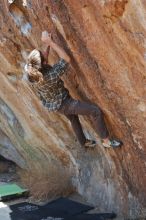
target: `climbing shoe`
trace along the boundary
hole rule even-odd
[[[89,140],[87,139],[84,145],[84,147],[89,148],[87,147],[91,148],[94,148],[96,145],[96,141],[92,140]]]
[[[114,140],[109,140],[109,142],[107,143],[102,142],[104,143],[102,143],[104,147],[108,148],[112,148],[110,147],[115,148],[120,147],[124,144],[120,141],[116,140],[112,139]]]

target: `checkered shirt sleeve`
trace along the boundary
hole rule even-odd
[[[52,66],[51,71],[50,69],[48,73],[51,77],[51,79],[55,79],[63,75],[68,65],[68,64],[62,57],[57,63]]]

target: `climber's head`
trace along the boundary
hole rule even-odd
[[[41,52],[39,50],[35,49],[33,51],[32,50],[28,56],[27,60],[27,64],[25,66],[25,70],[28,74],[28,77],[31,82],[35,82],[34,81],[38,82],[43,79],[43,75],[42,75],[41,71],[43,60],[44,59]]]
[[[28,56],[27,61],[27,65],[29,65],[38,70],[41,68],[42,64],[42,56],[40,51],[36,49],[32,50]]]

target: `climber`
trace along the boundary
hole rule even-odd
[[[113,139],[111,140],[104,120],[103,113],[99,107],[93,104],[88,103],[73,99],[69,93],[69,91],[64,87],[64,83],[60,78],[63,74],[67,67],[70,62],[70,58],[62,48],[55,43],[52,39],[51,35],[47,31],[43,31],[41,39],[43,44],[43,49],[42,51],[35,49],[30,53],[27,59],[27,64],[25,65],[25,69],[27,76],[28,82],[32,87],[41,100],[44,106],[50,111],[56,111],[61,114],[63,114],[69,119],[71,123],[78,140],[82,146],[87,147],[95,147],[97,143],[93,140],[90,140],[86,138],[83,132],[82,127],[79,120],[78,115],[90,115],[93,121],[93,124],[98,134],[101,138],[103,146],[108,148],[112,147],[115,148],[121,146],[123,142]],[[48,59],[49,51],[50,47],[57,53],[60,58],[58,62],[51,67],[48,63]]]

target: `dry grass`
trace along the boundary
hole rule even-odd
[[[24,186],[28,188],[30,192],[30,197],[31,195],[33,199],[39,201],[44,201],[46,200],[55,198],[59,196],[66,196],[73,192],[74,192],[75,189],[73,187],[71,183],[71,175],[64,169],[53,166],[50,166],[46,169],[48,170],[43,170],[35,169],[27,171],[21,170],[18,171],[18,175],[20,176],[21,182]]]

